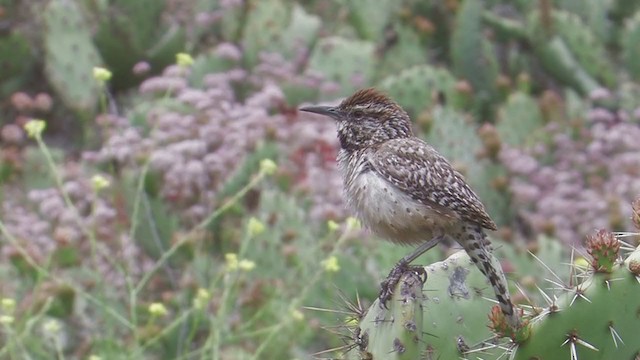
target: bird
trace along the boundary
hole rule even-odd
[[[425,276],[423,268],[409,265],[418,257],[442,241],[455,240],[466,252],[491,285],[501,311],[512,328],[518,328],[521,323],[520,316],[511,300],[505,275],[484,230],[497,230],[497,226],[488,214],[480,199],[450,162],[428,143],[413,134],[411,118],[404,109],[384,93],[374,88],[368,88],[357,91],[336,106],[320,105],[301,107],[300,111],[327,116],[335,121],[340,148],[337,157],[337,165],[343,181],[346,203],[360,221],[377,236],[397,244],[416,246],[414,251],[398,261],[387,278],[381,283],[380,304],[385,307],[397,282],[405,271],[421,271]]]

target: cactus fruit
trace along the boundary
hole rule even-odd
[[[590,236],[587,240],[587,252],[592,258],[591,267],[597,272],[611,273],[619,257],[620,244],[613,234],[610,233],[603,229],[601,229],[594,236]]]
[[[97,50],[91,40],[89,29],[79,7],[75,2],[66,0],[52,0],[47,5],[43,14],[46,29],[44,37],[45,53],[45,68],[50,82],[66,105],[77,111],[85,111],[92,110],[97,100],[99,89],[97,82],[93,78],[93,67],[102,65],[102,61]]]

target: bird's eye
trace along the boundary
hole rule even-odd
[[[356,110],[352,112],[352,116],[358,118],[362,118],[364,116],[364,112],[361,110]]]

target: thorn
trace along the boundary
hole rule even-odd
[[[569,272],[570,285],[572,283],[575,275],[575,266],[573,265],[574,263],[575,247],[571,246],[570,264],[571,264]],[[577,283],[577,279],[576,277],[576,281]]]
[[[596,347],[581,339],[578,336],[575,332],[566,335],[567,337],[565,341],[560,345],[563,346],[569,343],[570,345],[570,360],[578,360],[576,345],[577,344],[581,345],[591,350],[596,351],[600,351]]]
[[[600,350],[591,344],[585,341],[579,338],[577,338],[576,343],[585,347],[591,350],[595,351],[599,351]]]
[[[618,341],[623,345],[624,345],[624,341],[621,338],[617,331],[614,329],[612,324],[610,324],[609,327],[615,347],[618,348]]]
[[[353,315],[353,313],[349,311],[342,310],[330,309],[315,307],[306,306],[302,306],[303,309],[314,311],[324,312],[335,313],[345,315]]]
[[[555,302],[536,284],[536,287],[543,297],[549,306],[554,305]]]
[[[316,358],[317,358],[318,355],[321,355],[334,352],[341,352],[345,354],[358,346],[355,344],[346,344],[340,346],[324,350],[314,353],[310,355]]]
[[[543,279],[546,281],[556,286],[557,287],[552,289],[555,290],[568,290],[571,288],[563,284],[550,279]]]
[[[532,305],[533,303],[529,296],[521,286],[519,283],[516,282],[514,283],[520,294],[524,297],[527,302],[527,303]],[[524,305],[519,305],[522,306]]]
[[[534,254],[530,251],[527,252],[532,256],[548,271],[561,283],[562,283],[562,279],[550,268],[539,258]],[[566,286],[563,287],[566,288]]]
[[[576,290],[576,294],[581,298],[585,300],[590,303],[592,303],[592,301],[585,296],[583,292],[583,289],[577,288]]]
[[[571,359],[572,360],[578,360],[577,352],[576,348],[575,343],[572,342],[570,346],[571,351],[570,349],[571,355],[570,353]]]

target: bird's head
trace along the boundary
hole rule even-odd
[[[408,114],[396,103],[388,97],[375,89],[368,89],[360,90],[344,100],[337,106],[312,106],[300,108],[299,110],[329,116],[337,122],[338,136],[342,148],[349,151],[357,150],[398,138],[404,138],[412,136],[411,123]]]

